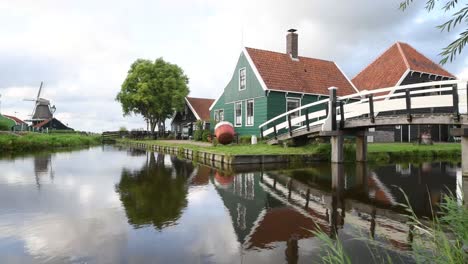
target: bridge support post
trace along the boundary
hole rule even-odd
[[[468,135],[466,135],[461,137],[462,156],[462,173],[463,177],[468,177]]]
[[[331,162],[334,163],[343,163],[344,161],[344,139],[343,135],[333,135],[330,140],[331,142]]]
[[[356,161],[359,162],[366,162],[367,160],[367,137],[364,132],[361,134],[356,136]]]

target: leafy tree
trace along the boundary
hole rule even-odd
[[[448,21],[436,27],[443,31],[449,32],[458,26],[462,24],[465,26],[465,30],[459,35],[457,39],[444,48],[439,55],[443,57],[440,62],[442,64],[446,64],[449,59],[451,63],[455,59],[457,55],[461,53],[468,41],[468,4],[460,5],[464,1],[452,0],[445,0],[443,5],[439,8],[445,12],[455,11],[454,12],[451,17]],[[426,0],[425,9],[429,12],[433,11],[436,7],[436,2],[439,2],[439,0]],[[409,7],[413,0],[406,0],[400,3],[400,9],[404,11]]]
[[[151,132],[154,132],[157,125],[162,126],[165,131],[164,121],[172,115],[175,110],[180,110],[184,105],[184,98],[189,94],[188,82],[188,78],[180,67],[165,61],[161,57],[153,62],[149,60],[139,59],[134,62],[131,66],[127,76],[121,87],[121,90],[115,99],[121,103],[124,115],[135,114],[140,114],[150,125]]]
[[[164,155],[160,154],[150,153],[149,159],[145,165],[139,170],[132,171],[125,169],[122,172],[120,181],[115,187],[125,209],[129,223],[138,228],[147,225],[153,225],[157,230],[161,230],[169,226],[175,225],[182,214],[183,209],[187,206],[187,180],[194,169],[192,163],[175,158],[171,158],[173,165],[171,169],[164,165]]]

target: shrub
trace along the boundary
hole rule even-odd
[[[10,129],[9,125],[7,123],[3,122],[0,121],[0,131],[9,131]]]
[[[196,129],[198,130],[202,130],[203,128],[203,121],[199,120],[197,120],[195,124]]]
[[[250,144],[251,142],[251,136],[249,135],[244,135],[245,136],[241,136],[239,139],[239,143],[242,144]]]
[[[208,137],[212,136],[211,135],[210,131],[208,130],[203,130],[202,133],[202,141],[207,142],[208,142]]]
[[[203,130],[195,130],[193,135],[193,139],[196,141],[200,141],[202,140],[202,136]]]

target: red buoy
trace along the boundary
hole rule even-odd
[[[217,139],[220,144],[226,145],[231,143],[234,139],[235,132],[233,126],[230,122],[224,121],[219,123],[215,126],[215,134]]]

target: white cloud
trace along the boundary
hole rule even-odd
[[[152,59],[161,57],[182,67],[190,78],[190,88],[193,96],[217,97],[230,79],[242,45],[278,51],[284,51],[285,33],[288,28],[298,28],[300,36],[300,51],[301,55],[335,60],[344,70],[351,77],[396,40],[407,41],[435,60],[440,49],[450,41],[453,35],[441,34],[433,27],[440,22],[440,14],[427,15],[418,3],[404,13],[398,10],[398,2],[365,0],[349,1],[310,1],[306,0],[248,1],[183,0],[171,1],[52,1],[19,0],[0,3],[0,23],[5,26],[0,29],[1,38],[0,47],[0,92],[2,96],[2,113],[15,114],[25,119],[32,109],[31,103],[23,102],[21,98],[34,96],[41,81],[45,81],[44,95],[57,106],[57,116],[76,129],[93,131],[114,130],[123,125],[129,128],[141,128],[146,126],[139,117],[124,118],[119,105],[114,99],[130,65],[137,57]],[[447,67],[450,71],[459,72],[464,66],[458,62]]]

